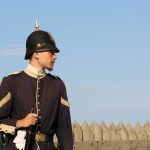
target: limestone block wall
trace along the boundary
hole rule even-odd
[[[134,127],[129,123],[125,125],[121,122],[117,125],[116,125],[112,122],[107,126],[104,121],[99,124],[95,122],[94,120],[92,124],[88,124],[85,120],[82,125],[75,121],[72,125],[73,130],[74,142],[74,150],[150,150],[150,123],[146,122],[143,126],[138,122]]]

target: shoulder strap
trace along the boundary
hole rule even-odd
[[[20,74],[22,71],[18,71],[14,72],[8,75],[8,76]]]
[[[61,79],[57,76],[53,75],[49,73],[47,73],[47,75],[55,79]]]

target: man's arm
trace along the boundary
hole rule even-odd
[[[10,115],[12,108],[12,103],[13,99],[12,92],[10,85],[10,78],[5,77],[5,79],[4,77],[0,86],[0,124],[4,124],[12,126],[16,126],[16,121],[17,121],[16,119],[12,119],[11,120]]]
[[[23,118],[19,120],[10,118],[11,113],[12,109],[13,97],[11,86],[12,88],[11,81],[11,76],[7,77],[5,77],[2,81],[1,85],[0,86],[0,124],[8,125],[19,128],[25,127],[29,127],[30,125],[34,125],[36,123],[37,119],[37,115],[34,113],[30,113],[28,114]]]
[[[67,97],[66,89],[64,84],[61,80],[61,97],[59,103],[58,113],[57,128],[56,134],[58,138],[59,143],[62,150],[73,150],[73,144],[72,129],[71,120],[69,104]]]

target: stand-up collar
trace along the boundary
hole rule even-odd
[[[46,74],[45,70],[39,72],[37,68],[34,67],[30,64],[29,63],[27,67],[24,71],[25,73],[32,77],[37,78],[43,78],[47,75]]]

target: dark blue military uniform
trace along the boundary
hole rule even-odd
[[[41,150],[54,150],[53,138],[54,132],[57,135],[60,146],[62,150],[72,150],[73,148],[72,130],[71,123],[69,104],[67,98],[66,89],[64,84],[62,80],[52,75],[48,74],[44,72],[42,74],[38,75],[34,73],[28,68],[23,71],[19,73],[10,75],[3,78],[0,88],[0,123],[13,126],[17,126],[16,125],[17,120],[23,119],[27,114],[31,112],[31,108],[33,108],[33,112],[38,114],[38,120],[37,125],[33,126],[35,134],[40,133],[45,135],[50,138],[46,141],[39,141],[37,142]],[[16,148],[12,137],[9,141],[9,144],[4,148],[7,149],[15,150]],[[32,149],[37,149],[36,139],[33,144]]]

